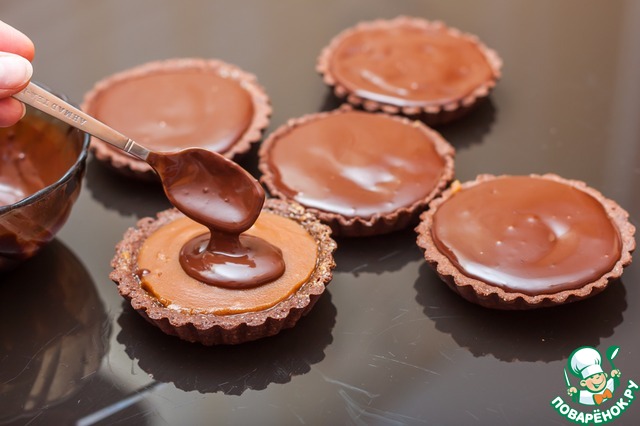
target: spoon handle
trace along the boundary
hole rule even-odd
[[[39,110],[72,126],[88,133],[142,160],[146,161],[150,151],[148,149],[70,104],[34,83],[30,82],[22,91],[13,95],[13,97]]]

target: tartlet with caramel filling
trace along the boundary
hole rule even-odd
[[[378,20],[361,23],[338,34],[322,51],[317,62],[317,71],[323,75],[324,82],[333,88],[337,97],[344,98],[351,104],[372,111],[381,110],[388,113],[418,116],[429,125],[437,125],[452,121],[464,115],[481,100],[487,97],[501,75],[502,62],[497,53],[480,42],[477,37],[446,26],[441,22],[403,16],[390,20]]]
[[[146,63],[109,76],[98,82],[86,93],[82,106],[83,110],[137,142],[156,151],[167,152],[194,147],[198,147],[219,153],[230,159],[236,159],[250,149],[251,144],[261,139],[263,130],[267,127],[272,109],[267,94],[257,81],[255,76],[235,66],[216,59],[180,58]],[[148,164],[121,151],[93,136],[90,146],[97,159],[106,163],[123,174],[147,180],[156,180],[155,175]]]
[[[455,150],[440,134],[420,122],[386,114],[361,111],[346,106],[334,111],[307,115],[290,121],[271,134],[261,146],[259,167],[263,174],[261,180],[273,196],[299,203],[309,209],[332,228],[335,235],[346,236],[369,236],[387,233],[415,225],[419,215],[431,200],[441,192],[453,178]]]
[[[631,263],[631,254],[635,248],[635,227],[628,221],[628,213],[616,203],[582,182],[548,175],[502,176],[481,175],[476,180],[453,186],[430,204],[430,209],[421,215],[421,222],[417,228],[417,243],[424,251],[425,259],[450,288],[467,300],[489,308],[508,309],[528,309],[552,306],[584,299],[603,291],[611,281],[621,276],[624,267]]]
[[[272,281],[252,288],[231,288],[204,283],[186,274],[179,263],[180,251],[187,241],[210,231],[173,208],[158,214],[157,218],[146,218],[139,221],[136,228],[130,228],[116,248],[116,254],[112,261],[113,270],[109,277],[118,285],[119,293],[145,318],[166,333],[188,341],[201,343],[205,345],[241,343],[276,334],[284,329],[293,327],[302,316],[309,312],[331,279],[334,266],[333,252],[337,246],[330,236],[330,229],[299,205],[271,199],[266,201],[261,214],[255,224],[243,234],[261,238],[281,250],[285,266],[284,274]]]

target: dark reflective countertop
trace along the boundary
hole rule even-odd
[[[90,158],[83,190],[70,218],[56,240],[39,255],[11,273],[1,275],[0,352],[0,424],[58,425],[63,424],[173,425],[178,424],[487,424],[567,424],[550,404],[558,395],[568,401],[563,369],[573,349],[594,345],[602,355],[611,344],[621,348],[615,362],[625,386],[630,378],[640,384],[640,300],[638,259],[602,294],[576,304],[530,312],[499,312],[481,308],[456,297],[427,266],[410,230],[367,239],[338,239],[337,268],[329,289],[312,312],[293,329],[271,338],[239,346],[206,348],[169,337],[145,322],[122,300],[108,276],[115,245],[137,220],[169,207],[159,187],[126,180]],[[335,107],[339,104],[314,70],[317,55],[335,34],[359,21],[408,15],[440,20],[478,36],[504,58],[503,77],[490,99],[462,120],[438,129],[457,149],[456,177],[464,182],[481,173],[516,174],[552,172],[588,183],[629,211],[632,223],[638,225],[640,202],[640,1],[509,1],[339,0],[315,1],[99,1],[2,0],[0,18],[26,32],[36,43],[35,78],[78,104],[94,82],[110,74],[152,60],[179,57],[218,58],[256,74],[272,100],[274,111],[268,133],[290,118]],[[640,403],[634,403],[613,420],[613,424],[638,424]],[[255,150],[240,164],[255,172],[257,163]],[[591,411],[574,403],[571,408]]]

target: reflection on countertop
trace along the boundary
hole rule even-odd
[[[458,150],[470,148],[472,145],[481,144],[491,131],[497,119],[498,114],[498,110],[491,97],[483,100],[471,111],[459,120],[436,128],[449,143],[450,143]]]
[[[76,256],[58,240],[54,240],[35,257],[27,261],[16,269],[1,276],[0,297],[5,302],[0,314],[0,398],[2,405],[0,412],[0,423],[39,417],[46,418],[43,410],[48,410],[77,394],[99,369],[102,359],[107,352],[111,326],[104,307],[97,293],[91,276]]]
[[[334,93],[332,89],[328,89],[322,103],[319,109],[320,112],[332,111],[338,108],[346,102],[342,99],[338,98]]]
[[[332,334],[337,311],[331,300],[331,293],[325,293],[318,301],[310,313],[299,321],[297,325],[274,336],[234,346],[207,347],[168,336],[145,322],[127,303],[123,302],[123,311],[118,320],[121,330],[116,339],[125,346],[126,352],[132,360],[137,359],[140,368],[159,382],[170,382],[183,391],[197,390],[201,393],[223,392],[228,395],[240,395],[248,389],[261,390],[273,383],[283,384],[289,382],[292,377],[308,373],[312,365],[323,360],[325,348],[333,341]]]
[[[164,194],[160,182],[148,182],[122,175],[93,157],[91,157],[87,165],[86,186],[92,197],[107,209],[114,210],[124,216],[134,216],[138,218],[154,216],[159,212],[172,206]]]
[[[357,277],[360,273],[367,272],[378,274],[389,272],[398,271],[411,262],[421,259],[422,255],[415,242],[415,233],[412,228],[383,235],[361,238],[336,238],[338,249],[335,254],[336,266],[336,272],[350,273]]]
[[[476,357],[491,355],[502,361],[539,361],[550,362],[567,358],[576,347],[585,346],[597,347],[601,339],[613,335],[615,328],[623,322],[623,314],[627,307],[625,287],[620,280],[612,282],[606,290],[599,294],[585,300],[551,308],[522,311],[507,311],[487,309],[471,303],[456,295],[425,263],[419,270],[419,276],[414,285],[417,293],[416,300],[423,308],[426,315],[434,322],[437,329],[450,335],[462,347],[467,349]]]

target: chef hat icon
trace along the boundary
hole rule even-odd
[[[602,359],[600,354],[596,349],[589,347],[581,347],[574,351],[569,358],[569,366],[573,374],[584,379],[598,373],[603,373],[603,370],[601,366]]]

